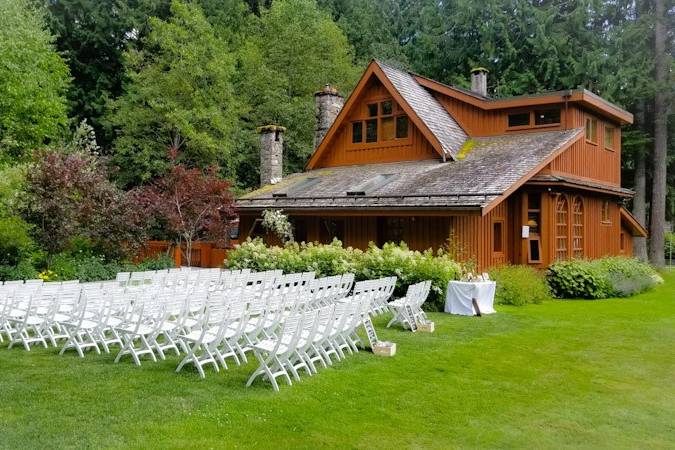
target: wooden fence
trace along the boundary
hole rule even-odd
[[[235,242],[232,242],[230,248],[217,248],[213,242],[205,242],[201,241],[193,243],[190,266],[195,267],[202,267],[206,268],[221,267],[227,257],[227,252],[231,249]],[[184,266],[188,265],[185,259],[186,254],[184,244],[181,252],[174,243],[167,241],[148,241],[144,247],[139,252],[134,261],[141,261],[144,259],[161,255],[168,255],[174,259],[176,267]]]

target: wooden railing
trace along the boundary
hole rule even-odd
[[[202,241],[193,243],[190,266],[197,267],[221,267],[227,257],[227,253],[233,246],[237,242],[231,242],[229,248],[222,248],[218,247],[212,242],[207,242]],[[141,261],[146,258],[155,257],[159,255],[167,255],[174,259],[176,267],[189,265],[185,259],[186,254],[184,244],[181,252],[174,243],[167,241],[157,241],[153,240],[147,242],[134,259],[136,261]]]

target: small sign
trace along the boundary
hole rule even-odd
[[[490,281],[490,277],[488,273],[486,272],[484,272],[482,273],[483,281]]]
[[[366,332],[367,336],[371,349],[377,344],[378,340],[376,332],[370,317],[365,317],[363,320],[363,325]]]
[[[405,307],[405,311],[409,325],[410,325],[411,331],[416,332],[418,327],[412,307],[410,304],[406,304]]]
[[[530,227],[528,225],[524,225],[523,227],[522,225],[521,237],[524,239],[529,238],[530,231]]]

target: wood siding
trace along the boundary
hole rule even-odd
[[[527,255],[527,239],[521,238],[521,227],[527,223],[527,214],[523,213],[527,200],[527,195],[541,195],[541,229],[542,259],[541,263],[528,265],[544,268],[556,260],[556,203],[559,196],[565,196],[568,203],[568,225],[567,230],[568,236],[567,259],[571,259],[573,255],[572,247],[573,231],[572,223],[573,217],[572,205],[574,197],[581,197],[583,204],[583,258],[597,258],[608,256],[633,254],[626,246],[630,241],[630,232],[624,237],[625,241],[624,250],[621,250],[621,227],[620,209],[616,198],[597,195],[592,195],[572,190],[554,191],[520,191],[513,196],[514,202],[520,205],[515,211],[520,220],[513,229],[513,238],[522,241],[514,253],[512,262],[518,264],[528,264]],[[608,220],[603,222],[602,212],[604,202],[608,202]]]
[[[512,222],[509,218],[508,202],[503,202],[484,217],[477,213],[469,214],[426,216],[387,216],[402,219],[403,226],[402,239],[412,250],[424,251],[430,248],[436,250],[443,247],[448,250],[460,261],[473,263],[478,270],[510,262],[513,254]],[[381,244],[380,232],[382,224],[377,222],[385,216],[364,215],[356,216],[331,214],[327,212],[320,215],[309,215],[305,213],[298,215],[290,214],[292,220],[302,220],[306,229],[306,241],[328,243],[333,239],[320,229],[325,221],[340,221],[343,232],[342,239],[344,246],[366,249],[370,243]],[[240,218],[241,241],[245,240],[254,221],[254,216],[247,215]],[[495,236],[495,222],[500,222],[502,231],[501,239],[502,251],[494,252]],[[278,246],[278,239],[260,232],[252,234],[262,237],[269,244]]]
[[[591,143],[582,138],[547,166],[542,172],[551,174],[570,175],[616,186],[620,186],[621,166],[621,139],[619,126],[587,111],[583,110],[576,105],[557,104],[524,108],[513,108],[501,110],[485,110],[445,95],[434,93],[438,100],[470,136],[483,136],[548,131],[577,128],[585,128],[587,117],[597,121],[597,143]],[[561,108],[561,120],[559,125],[534,126],[526,128],[509,129],[508,124],[508,114],[516,112],[524,112],[552,108]],[[614,128],[614,147],[611,151],[605,146],[604,135],[605,126]]]
[[[590,143],[585,139],[581,139],[575,143],[567,150],[550,163],[541,173],[569,175],[579,178],[591,180],[615,186],[620,186],[621,178],[621,154],[620,131],[616,125],[603,121],[598,117],[575,108],[570,108],[573,112],[574,127],[584,128],[587,116],[597,120],[597,143]],[[609,126],[615,128],[614,150],[605,148],[604,135],[604,129]]]
[[[365,110],[368,103],[385,100],[393,98],[378,80],[372,78],[363,94],[359,97],[340,128],[335,134],[330,144],[317,163],[316,168],[320,168],[360,164],[380,163],[417,160],[438,159],[439,155],[415,125],[409,120],[409,135],[408,139],[357,145],[351,144],[351,125],[352,121],[365,118]]]

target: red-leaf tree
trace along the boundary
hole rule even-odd
[[[142,242],[145,238],[144,230],[145,226],[144,212],[138,206],[134,198],[117,188],[108,178],[105,164],[94,154],[82,151],[66,152],[51,150],[38,153],[28,173],[26,187],[26,205],[23,211],[24,218],[34,225],[35,237],[47,252],[49,260],[55,254],[67,249],[74,237],[87,237],[108,254],[118,254],[124,250],[126,246]]]
[[[188,168],[182,164],[174,164],[168,173],[151,184],[136,190],[136,195],[139,203],[154,213],[157,219],[163,222],[167,230],[181,249],[181,242],[185,242],[185,257],[190,265],[194,241],[209,239],[221,244],[227,242],[231,219],[235,217],[234,199],[230,189],[230,183],[217,177],[217,167],[211,167],[205,170],[194,168]],[[175,162],[175,153],[169,156]]]

